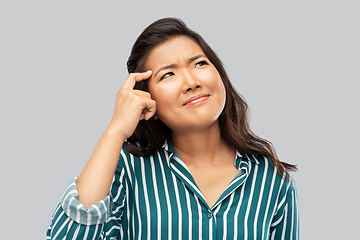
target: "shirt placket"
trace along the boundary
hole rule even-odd
[[[203,224],[208,224],[209,234],[209,240],[216,239],[216,214],[219,209],[214,209],[210,208],[200,190],[197,186],[189,170],[186,165],[178,156],[174,155],[170,163],[170,167],[175,176],[182,182],[183,182],[185,186],[193,192],[196,197],[197,197],[201,204],[200,204],[202,209],[206,209],[206,211],[203,211]]]
[[[233,193],[237,189],[244,184],[249,174],[249,161],[244,161],[241,156],[238,156],[238,164],[236,164],[239,172],[232,181],[222,194],[216,203],[210,208],[208,204],[205,199],[200,190],[197,186],[188,168],[182,159],[175,152],[171,152],[169,156],[169,166],[174,175],[189,189],[194,193],[202,204],[202,208],[205,208],[207,212],[202,216],[207,218],[210,230],[210,239],[216,239],[216,214],[220,209],[222,201],[223,201]]]

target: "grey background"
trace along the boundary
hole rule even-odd
[[[355,239],[359,224],[359,154],[359,67],[360,61],[359,4],[354,1],[314,1],[257,2],[197,1],[156,1],[125,3],[110,1],[105,2],[83,1],[1,1],[0,6],[0,103],[1,115],[0,122],[1,158],[0,176],[1,192],[2,239],[43,239],[52,214],[63,192],[72,179],[77,176],[86,162],[92,150],[111,118],[116,94],[127,75],[125,64],[133,42],[146,26],[159,18],[169,16],[179,17],[204,37],[221,58],[233,83],[249,104],[251,115],[251,126],[254,132],[272,142],[283,161],[298,164],[300,172],[293,174],[298,189],[302,239]]]

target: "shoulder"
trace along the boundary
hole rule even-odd
[[[295,187],[294,182],[289,172],[285,171],[283,175],[281,175],[275,165],[271,160],[271,159],[263,155],[251,155],[245,154],[246,159],[251,163],[251,167],[250,174],[260,182],[264,182],[264,184],[271,188],[275,191],[278,191],[279,195],[285,196],[290,192],[295,191]]]
[[[128,162],[136,160],[137,161],[142,160],[146,160],[152,158],[157,157],[157,156],[160,152],[164,152],[164,150],[165,149],[161,148],[154,153],[154,154],[147,156],[138,156],[134,154],[133,154],[128,151],[123,147],[122,147],[119,158],[119,162]]]
[[[132,169],[136,169],[141,168],[141,165],[146,165],[150,163],[152,161],[157,160],[166,161],[166,160],[168,156],[166,149],[162,148],[161,148],[152,155],[148,156],[137,156],[131,153],[124,148],[122,148],[122,149],[119,156],[117,167],[117,171],[121,170],[119,169],[124,169],[128,171]]]
[[[263,172],[267,174],[272,173],[277,171],[276,167],[272,161],[267,157],[263,155],[257,155],[245,154],[241,154],[242,158],[248,161],[251,165],[253,169],[254,172],[255,168],[257,172],[258,171]]]

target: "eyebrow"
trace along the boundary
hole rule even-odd
[[[154,76],[155,77],[159,72],[164,70],[173,68],[177,66],[176,64],[169,64],[171,65],[167,65],[159,68],[156,72]],[[207,57],[203,54],[198,54],[200,55],[197,55],[193,57],[189,58],[187,62],[190,63],[198,59],[198,58],[205,57]]]

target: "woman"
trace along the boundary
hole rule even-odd
[[[66,190],[53,216],[51,225],[47,233],[48,239],[73,239],[77,237],[83,239],[268,239],[298,239],[298,216],[296,192],[287,170],[296,170],[295,166],[280,162],[271,144],[252,133],[247,120],[247,105],[231,84],[221,62],[213,51],[199,35],[189,29],[181,20],[166,17],[155,22],[145,29],[135,42],[127,64],[130,74],[117,94],[113,117],[81,173]]]

